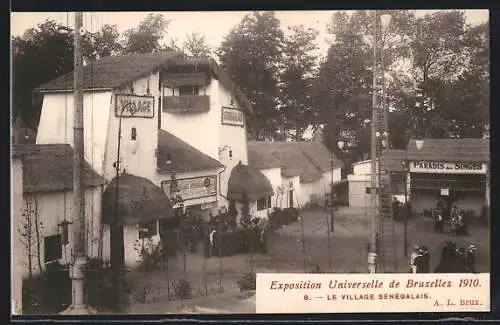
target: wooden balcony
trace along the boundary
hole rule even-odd
[[[208,112],[210,108],[210,97],[206,95],[197,96],[191,95],[185,95],[181,96],[163,96],[163,103],[162,111],[173,114],[186,114],[201,113]]]

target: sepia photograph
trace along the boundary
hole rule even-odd
[[[11,251],[11,315],[95,315],[416,312],[490,311],[490,34],[488,10],[434,10],[216,11],[124,12],[11,12]]]

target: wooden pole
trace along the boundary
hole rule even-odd
[[[373,13],[373,63],[372,100],[372,118],[371,125],[372,123],[371,136],[371,181],[370,192],[371,202],[372,224],[372,228],[370,252],[368,256],[368,267],[370,273],[376,273],[377,255],[376,249],[377,241],[377,196],[378,198],[377,189],[377,139],[376,135],[378,126],[378,100],[377,96],[378,86],[377,80],[378,76],[377,52],[378,40],[379,13],[375,10]]]
[[[73,262],[70,275],[72,280],[72,305],[62,314],[83,315],[95,313],[93,309],[86,304],[85,293],[86,269],[88,262],[86,254],[86,240],[85,231],[86,227],[85,216],[85,191],[83,183],[84,171],[84,127],[83,104],[83,69],[82,36],[84,35],[83,22],[83,16],[82,12],[75,12],[74,53],[74,145],[73,178],[74,206],[75,209],[74,224],[73,248],[75,253],[75,258]]]

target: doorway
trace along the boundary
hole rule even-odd
[[[294,202],[293,195],[294,191],[293,189],[289,191],[289,206],[290,208],[294,207]]]

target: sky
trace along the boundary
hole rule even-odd
[[[194,11],[186,12],[162,12],[167,18],[172,20],[167,32],[167,40],[176,38],[181,46],[188,34],[195,32],[205,36],[208,43],[212,48],[216,48],[231,29],[239,23],[249,11],[199,12]],[[334,11],[276,11],[276,16],[280,19],[283,30],[288,26],[299,24],[316,29],[320,32],[317,39],[318,54],[322,55],[326,54],[328,47],[326,27]],[[151,12],[86,12],[84,16],[84,27],[91,32],[98,30],[105,24],[117,25],[119,32],[135,27]],[[65,25],[74,26],[74,17],[73,13],[59,12],[12,12],[11,17],[11,36],[20,36],[28,29],[34,27],[38,24],[50,19]],[[464,10],[469,24],[478,24],[489,20],[489,10]],[[415,12],[418,16],[437,11],[437,10],[419,10]]]

